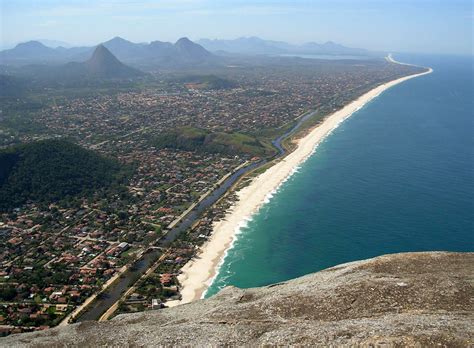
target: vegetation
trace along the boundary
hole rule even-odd
[[[4,75],[0,74],[0,97],[20,97],[25,93],[26,89],[26,83],[22,80],[12,76]]]
[[[17,146],[0,151],[0,210],[9,210],[29,201],[47,203],[68,199],[77,196],[85,196],[93,194],[97,190],[119,186],[128,175],[128,169],[121,166],[118,161],[104,157],[79,146],[63,140],[46,140]]]
[[[274,154],[275,150],[270,143],[251,136],[236,132],[231,133],[219,132],[215,132],[193,127],[184,127],[165,133],[154,139],[153,143],[158,148],[171,148],[184,150],[226,154],[230,155],[235,154],[245,154],[253,156],[257,156],[266,157]]]
[[[211,74],[212,75],[189,75],[177,78],[176,81],[184,83],[188,83],[196,85],[199,89],[208,89],[213,90],[234,88],[238,85],[236,83],[228,79],[216,76]]]

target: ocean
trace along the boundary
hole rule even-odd
[[[397,54],[393,57],[401,62],[433,67],[434,73],[409,80],[391,88],[356,112],[329,135],[316,150],[272,196],[251,219],[245,222],[220,266],[218,273],[206,294],[207,298],[229,284],[243,288],[260,286],[287,280],[343,263],[398,252],[443,250],[450,251],[474,251],[474,112],[473,57],[414,55]]]

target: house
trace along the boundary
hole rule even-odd
[[[166,286],[170,285],[173,279],[173,275],[168,273],[166,273],[161,275],[160,276],[160,283],[164,286]]]
[[[56,311],[62,312],[66,312],[68,308],[68,305],[66,304],[58,304],[54,307],[56,307]]]

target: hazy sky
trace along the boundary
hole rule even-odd
[[[191,39],[208,38],[235,38],[243,36],[257,36],[268,39],[282,40],[297,43],[309,41],[324,42],[330,40],[350,46],[389,51],[434,52],[472,54],[473,40],[473,0],[267,0],[246,1],[242,0],[91,0],[87,1],[71,0],[1,0],[1,29],[0,36],[2,46],[33,39],[45,39],[60,40],[76,45],[89,45],[105,41],[115,36],[120,36],[135,42],[158,40],[173,41],[184,35]]]

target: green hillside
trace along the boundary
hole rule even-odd
[[[46,203],[58,201],[72,197],[89,195],[98,190],[120,185],[126,176],[126,172],[118,161],[107,158],[79,146],[63,140],[46,140],[17,146],[0,151],[0,210],[9,210],[29,201]]]
[[[183,127],[161,135],[154,140],[154,146],[161,148],[173,148],[191,151],[218,153],[233,155],[236,154],[243,154],[251,156],[267,157],[275,154],[275,149],[268,143],[251,136],[235,132],[231,133],[219,132],[215,132],[193,127]]]
[[[186,83],[191,83],[196,85],[196,87],[207,90],[216,90],[234,88],[238,85],[231,80],[216,76],[217,75],[186,75],[176,78],[175,81]]]

